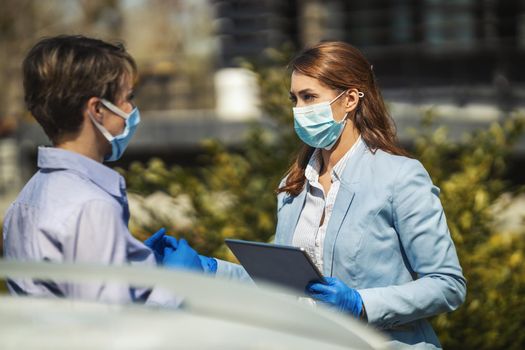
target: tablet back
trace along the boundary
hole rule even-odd
[[[250,276],[255,282],[262,281],[274,283],[290,288],[299,294],[303,294],[307,284],[312,281],[323,281],[322,275],[303,249],[296,247],[264,243],[229,239],[225,239],[226,243]]]

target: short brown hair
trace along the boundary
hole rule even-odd
[[[82,123],[82,113],[86,102],[92,97],[100,97],[114,102],[122,89],[124,77],[128,76],[135,81],[137,72],[136,63],[121,43],[113,44],[100,40],[81,36],[63,35],[44,39],[35,44],[29,52],[23,62],[23,82],[25,94],[25,102],[28,109],[43,128],[47,135],[53,143],[63,134],[78,131]]]

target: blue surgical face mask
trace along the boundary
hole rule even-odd
[[[333,147],[339,138],[345,126],[346,122],[347,112],[340,122],[335,121],[332,113],[331,104],[343,95],[346,91],[343,92],[333,99],[333,100],[302,107],[297,107],[293,108],[294,120],[294,128],[299,138],[305,143],[315,148],[323,148],[329,150]]]
[[[110,143],[112,149],[111,154],[106,155],[104,159],[106,161],[115,161],[121,158],[130,141],[133,136],[140,121],[140,114],[138,108],[136,107],[128,114],[110,102],[104,99],[101,100],[103,105],[111,111],[125,120],[125,127],[123,132],[118,135],[114,136],[102,125],[96,121],[94,117],[90,114],[89,115],[92,121],[97,128]]]

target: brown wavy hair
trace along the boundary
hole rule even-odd
[[[344,42],[334,41],[325,41],[304,50],[289,63],[290,72],[297,72],[316,79],[328,87],[341,92],[353,88],[364,92],[364,96],[360,101],[355,113],[350,118],[368,147],[374,153],[379,149],[391,154],[408,156],[407,152],[400,146],[397,138],[395,125],[386,108],[383,98],[377,85],[371,65],[362,53],[356,48]],[[303,189],[306,180],[305,175],[305,170],[309,160],[314,151],[313,147],[303,144],[296,159],[287,172],[285,184],[278,188],[277,193],[286,192],[294,196],[298,195]]]

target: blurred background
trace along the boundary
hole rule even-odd
[[[459,311],[432,320],[446,349],[523,348],[525,317],[525,221],[525,138],[524,134],[525,82],[525,0],[89,0],[1,0],[0,21],[0,221],[11,201],[36,170],[36,146],[50,143],[24,107],[20,67],[25,53],[39,38],[60,34],[81,34],[124,43],[138,63],[140,76],[135,95],[144,120],[123,159],[112,165],[125,176],[130,190],[131,232],[142,239],[161,226],[167,226],[175,235],[187,237],[201,253],[232,259],[222,241],[227,237],[271,241],[275,225],[275,189],[297,151],[298,141],[293,132],[287,63],[301,48],[325,39],[344,40],[358,47],[368,57],[397,126],[401,143],[417,158],[421,160],[442,192],[441,197],[450,227],[469,285],[469,298]]]

